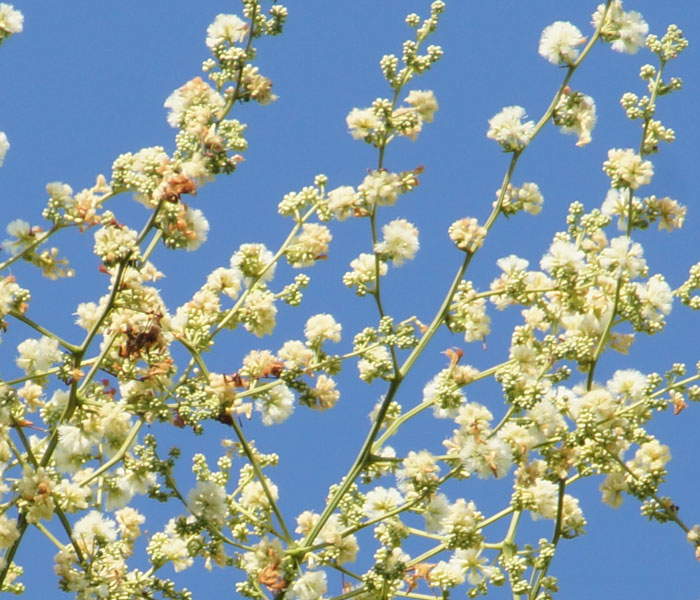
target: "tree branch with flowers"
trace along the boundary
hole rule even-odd
[[[166,98],[167,123],[176,130],[172,151],[158,145],[118,155],[109,174],[77,193],[65,182],[49,182],[43,226],[16,219],[9,224],[0,284],[0,319],[18,371],[7,363],[0,374],[0,550],[0,590],[20,594],[25,588],[17,553],[30,530],[56,548],[53,567],[58,588],[79,598],[192,598],[186,572],[202,566],[230,570],[230,592],[252,599],[360,599],[476,597],[505,589],[513,598],[545,600],[559,590],[553,558],[587,527],[575,484],[586,478],[599,479],[603,502],[617,508],[628,495],[638,500],[644,517],[679,527],[700,560],[700,531],[663,491],[671,449],[649,427],[656,412],[671,409],[676,416],[700,398],[698,366],[672,362],[663,373],[644,373],[631,365],[600,375],[611,353],[626,354],[639,335],[662,335],[675,298],[691,310],[699,310],[700,263],[688,264],[689,276],[675,288],[648,267],[638,233],[655,225],[670,232],[682,227],[687,209],[671,197],[636,196],[655,176],[651,157],[676,135],[657,115],[665,96],[682,89],[672,63],[688,44],[677,25],[656,36],[639,13],[610,0],[594,8],[588,37],[571,22],[557,21],[543,29],[538,51],[563,74],[537,122],[519,105],[507,106],[488,120],[486,137],[499,145],[506,162],[494,203],[476,203],[448,228],[454,272],[430,314],[399,314],[387,281],[419,252],[419,227],[395,213],[407,193],[416,194],[427,167],[388,168],[391,149],[406,138],[418,142],[423,129],[439,117],[437,96],[416,82],[444,56],[437,41],[446,3],[434,0],[423,17],[411,12],[404,20],[411,33],[398,55],[385,54],[378,63],[386,86],[368,107],[350,109],[345,120],[352,138],[373,148],[373,163],[353,181],[332,183],[325,174],[279,200],[276,212],[289,222],[288,233],[273,249],[260,242],[241,242],[223,267],[186,275],[190,299],[176,307],[165,302],[158,260],[163,251],[198,251],[211,229],[202,209],[193,207],[197,190],[239,170],[247,144],[242,117],[251,102],[265,106],[276,100],[271,81],[255,64],[258,43],[283,32],[288,10],[275,2],[244,0],[241,15],[219,14],[207,29],[203,76],[192,78]],[[549,124],[589,145],[597,119],[594,98],[573,86],[588,57],[604,48],[631,55],[644,48],[655,63],[641,66],[642,95],[627,91],[620,101],[627,118],[640,127],[636,148],[611,148],[601,168],[610,180],[602,202],[590,209],[575,201],[536,269],[513,252],[496,261],[497,275],[488,282],[472,272],[493,229],[542,213],[544,198],[536,182],[520,182],[521,160]],[[277,472],[288,468],[259,430],[284,426],[294,436],[296,407],[322,412],[336,408],[349,378],[351,394],[377,397],[367,430],[340,478],[329,479],[327,496],[308,499],[308,509],[293,515],[284,500],[298,491],[280,485]],[[58,335],[60,314],[35,314],[23,277],[35,267],[50,281],[76,275],[53,242],[78,234],[91,236],[104,283],[102,296],[74,308],[81,336]],[[359,222],[365,230],[363,249],[337,279],[362,301],[363,325],[341,323],[328,311],[300,316],[278,324],[283,304],[300,313],[314,291],[308,269],[333,255],[331,242],[344,234],[342,221]],[[485,345],[493,326],[491,311],[520,310],[506,352]],[[497,507],[483,507],[471,495],[472,480],[505,478],[513,485]],[[185,432],[211,439],[224,431],[221,454],[183,451],[178,441]],[[4,2],[0,6],[0,44],[24,29],[23,14]],[[415,376],[427,353],[443,351],[443,366],[416,391]],[[241,363],[223,372],[216,353],[234,345],[241,351]],[[530,538],[524,514],[551,522],[546,537]],[[461,342],[484,347],[483,367],[469,364]],[[146,214],[138,224],[123,208],[133,196]],[[9,150],[8,136],[0,131],[0,166]]]

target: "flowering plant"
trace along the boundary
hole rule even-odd
[[[173,149],[151,146],[116,156],[110,173],[79,192],[64,182],[48,183],[43,227],[18,219],[8,225],[7,258],[0,266],[0,315],[7,338],[23,325],[34,332],[16,344],[17,375],[0,384],[1,534],[0,590],[23,591],[18,551],[29,531],[37,531],[57,547],[53,565],[59,588],[80,598],[190,598],[179,573],[201,565],[234,571],[235,590],[241,597],[291,599],[479,596],[506,585],[514,598],[547,599],[559,589],[551,564],[563,541],[583,535],[587,522],[575,488],[579,480],[597,477],[604,502],[618,508],[627,495],[638,499],[646,518],[679,526],[700,558],[700,526],[686,523],[673,501],[661,493],[671,449],[649,428],[654,413],[669,408],[678,415],[700,397],[699,375],[680,363],[667,364],[665,373],[644,373],[629,364],[604,376],[604,359],[612,353],[627,354],[637,337],[662,333],[674,301],[699,310],[700,262],[675,289],[648,265],[638,234],[654,225],[670,232],[682,227],[687,209],[675,199],[642,194],[655,175],[651,157],[676,136],[656,115],[662,97],[682,88],[681,79],[667,74],[688,42],[673,24],[661,37],[651,34],[641,14],[610,0],[594,9],[588,36],[572,23],[557,20],[542,31],[538,53],[563,72],[547,109],[535,122],[521,105],[508,105],[485,122],[486,137],[499,145],[508,162],[493,203],[473,204],[446,228],[456,272],[432,310],[403,315],[390,310],[393,272],[419,257],[419,226],[397,213],[431,167],[389,168],[388,153],[405,138],[417,142],[440,113],[437,96],[417,83],[444,55],[434,42],[446,3],[434,0],[425,17],[412,13],[404,20],[412,32],[399,55],[387,54],[379,61],[387,96],[348,111],[345,123],[352,138],[371,147],[375,161],[367,172],[343,183],[318,174],[309,185],[284,195],[276,211],[290,222],[288,235],[274,247],[245,238],[226,261],[201,276],[179,307],[166,302],[159,263],[165,249],[195,251],[207,240],[211,227],[196,193],[240,168],[247,145],[245,125],[235,117],[251,102],[265,106],[276,100],[272,82],[255,64],[257,43],[282,33],[288,14],[281,4],[244,0],[241,15],[218,14],[207,30],[204,75],[190,79],[166,98],[167,123],[176,130]],[[597,117],[595,98],[571,87],[586,58],[603,43],[630,55],[645,47],[656,62],[640,68],[646,95],[624,93],[621,103],[627,117],[641,128],[636,148],[611,148],[601,167],[609,181],[598,203],[571,202],[563,231],[556,232],[537,266],[507,249],[489,283],[470,275],[497,223],[540,215],[545,203],[539,184],[515,180],[523,157],[548,123],[577,138],[576,147],[591,144]],[[284,501],[299,490],[283,483],[284,458],[267,448],[264,427],[294,427],[300,407],[319,412],[322,423],[341,402],[341,392],[381,398],[360,404],[371,420],[348,468],[330,482],[328,493],[292,515]],[[102,295],[74,308],[80,336],[34,314],[20,266],[37,267],[50,280],[74,276],[73,268],[48,241],[70,232],[88,235],[104,279]],[[309,269],[330,258],[333,238],[343,237],[345,225],[365,230],[367,241],[341,277],[348,298],[365,312],[362,321],[339,319],[333,302],[305,314],[300,326],[295,312],[314,302]],[[472,496],[475,479],[507,479],[512,487],[493,511]],[[494,311],[520,310],[505,348],[487,348]],[[0,3],[0,43],[23,29],[22,13]],[[223,450],[185,453],[185,439],[191,433],[207,440],[224,432]],[[524,514],[552,524],[538,540],[527,536]],[[441,355],[436,371],[417,383],[419,358]],[[121,200],[131,194],[147,214],[138,225]],[[0,133],[0,165],[9,149],[8,135]],[[237,346],[236,364],[216,351]],[[484,347],[484,357],[471,361],[472,349]]]

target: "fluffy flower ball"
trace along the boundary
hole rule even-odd
[[[318,314],[309,318],[306,324],[304,332],[309,343],[319,343],[325,340],[339,342],[341,338],[342,325],[336,322],[332,315],[328,314]]]
[[[579,54],[577,48],[585,42],[585,39],[578,28],[568,22],[558,21],[543,29],[539,45],[539,54],[551,63],[557,65],[564,64],[571,65],[575,61]]]
[[[231,44],[239,43],[245,40],[248,29],[248,25],[236,15],[218,14],[214,21],[207,29],[206,45],[212,50],[219,45],[227,42]]]
[[[403,265],[404,261],[413,259],[419,247],[418,236],[418,230],[415,226],[404,219],[396,219],[381,228],[385,239],[380,243],[375,246],[375,251],[397,266]]]
[[[489,120],[489,129],[487,133],[487,137],[496,141],[507,151],[515,151],[524,148],[529,142],[535,129],[535,125],[534,121],[527,121],[523,123],[522,120],[526,117],[525,108],[518,106],[510,106],[504,108],[497,114]]]
[[[610,149],[608,152],[608,160],[604,162],[603,169],[611,179],[612,188],[628,187],[634,190],[650,182],[654,172],[652,162],[643,160],[641,156],[631,149]]]
[[[422,120],[428,123],[432,122],[434,118],[434,114],[438,109],[438,104],[433,92],[430,90],[413,90],[407,95],[406,102],[415,108]]]
[[[5,3],[0,3],[0,43],[6,37],[13,34],[22,32],[23,28],[23,22],[24,18],[22,13],[14,8],[13,6]]]

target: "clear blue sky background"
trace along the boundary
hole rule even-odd
[[[91,186],[97,173],[109,175],[112,162],[120,153],[158,144],[172,150],[174,130],[166,124],[163,101],[173,90],[200,73],[206,27],[218,13],[240,11],[233,1],[53,2],[30,0],[15,4],[25,15],[25,31],[0,48],[0,131],[6,131],[12,145],[0,174],[0,198],[5,223],[20,217],[39,225],[47,182],[62,180],[77,190]],[[409,33],[402,20],[408,12],[428,13],[428,0],[355,0],[351,2],[304,0],[291,7],[286,34],[259,43],[259,67],[273,82],[279,100],[269,107],[237,106],[234,116],[249,125],[246,161],[235,175],[203,188],[191,203],[204,211],[212,226],[207,244],[197,253],[160,252],[155,261],[168,276],[162,292],[173,309],[191,296],[212,269],[225,263],[241,242],[260,241],[276,248],[290,226],[275,211],[283,194],[310,184],[317,173],[327,174],[330,186],[357,185],[376,162],[376,152],[347,135],[345,114],[389,93],[377,66],[382,53],[397,53]],[[450,0],[434,43],[443,45],[445,59],[411,87],[434,90],[441,106],[434,123],[425,127],[417,142],[400,141],[388,149],[387,168],[398,171],[425,165],[420,188],[383,215],[384,222],[400,216],[419,225],[422,249],[415,261],[390,273],[385,287],[388,311],[401,319],[413,314],[429,322],[461,259],[445,233],[457,217],[486,218],[509,159],[485,136],[488,119],[506,105],[520,104],[535,121],[546,107],[564,73],[536,54],[541,30],[555,20],[570,20],[589,36],[596,2],[547,0],[471,2]],[[624,91],[643,93],[637,70],[652,58],[645,50],[631,57],[599,44],[571,83],[597,100],[599,121],[590,145],[581,149],[550,126],[524,154],[513,181],[537,181],[546,199],[543,214],[499,221],[468,275],[483,290],[496,274],[495,259],[515,252],[535,265],[563,225],[568,204],[578,199],[589,209],[602,203],[609,183],[601,168],[609,147],[638,147],[639,127],[627,121],[617,101]],[[589,522],[587,536],[562,543],[551,572],[560,577],[561,598],[699,599],[700,568],[678,527],[646,523],[632,499],[616,511],[600,504],[597,479],[575,486]],[[659,101],[659,117],[677,132],[677,141],[654,158],[656,176],[644,193],[675,197],[690,208],[684,229],[672,235],[654,230],[640,235],[651,271],[662,271],[673,287],[680,284],[699,257],[697,188],[700,88],[700,4],[686,0],[624,2],[626,8],[642,11],[653,32],[663,34],[668,23],[679,24],[692,46],[668,71],[685,79],[685,90]],[[278,451],[284,460],[272,477],[280,485],[282,510],[290,519],[306,508],[320,510],[327,489],[348,467],[369,426],[367,416],[384,387],[354,384],[355,368],[349,364],[341,381],[343,395],[337,408],[322,415],[299,409],[282,428],[264,428],[253,421],[245,429],[263,451]],[[354,331],[377,320],[372,301],[357,298],[339,282],[350,260],[371,246],[366,222],[333,223],[334,240],[328,260],[314,267],[307,301],[298,309],[281,309],[279,332],[263,341],[239,331],[211,355],[212,368],[231,372],[250,348],[277,349],[286,338],[300,337],[307,316],[330,310],[346,326],[339,352],[349,350]],[[76,279],[49,283],[21,266],[15,270],[21,284],[33,290],[30,316],[49,322],[60,335],[81,339],[72,317],[76,304],[104,294],[106,282],[91,251],[92,237],[66,235],[56,241],[78,271]],[[700,469],[697,464],[699,409],[693,406],[676,418],[665,412],[652,427],[672,448],[671,475],[662,493],[672,496],[686,522],[700,522]],[[665,335],[640,341],[627,357],[606,357],[598,374],[605,379],[618,367],[662,372],[675,361],[698,361],[698,317],[677,303]],[[27,570],[28,599],[56,593],[47,542],[32,532],[17,557]],[[422,386],[446,363],[441,351],[462,341],[438,335],[403,388],[399,401],[405,408],[420,400]],[[504,359],[516,314],[491,312],[495,325],[485,353],[478,343],[466,347],[466,361],[482,368]],[[509,497],[508,482],[465,481],[450,494],[477,498],[484,512],[504,507]],[[179,575],[202,598],[208,592],[232,595],[232,572],[217,571],[210,577],[195,571]],[[218,449],[219,438],[231,435],[216,425],[200,440],[178,429],[174,441],[190,450]],[[398,448],[437,448],[441,437],[430,437],[426,421],[393,443]],[[1,353],[0,377],[12,377],[15,344],[29,333],[14,324]],[[496,387],[485,387],[469,395],[500,416],[504,405]],[[125,195],[112,208],[137,224],[146,213]],[[531,529],[530,543],[551,533],[549,523]],[[163,508],[154,523],[166,521],[173,509]],[[329,593],[340,593],[340,581],[331,577]],[[494,592],[493,598],[509,598],[506,589]]]

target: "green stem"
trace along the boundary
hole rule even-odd
[[[76,554],[77,559],[80,563],[84,563],[85,559],[79,546],[74,539],[71,525],[66,516],[63,510],[57,505],[56,505],[54,510],[60,521],[64,529],[69,538],[71,544]],[[63,546],[60,547],[63,549]]]
[[[563,504],[567,482],[563,479],[559,480],[557,511],[555,521],[555,527],[551,543],[555,548],[561,537],[563,513]],[[552,560],[550,560],[542,567],[534,569],[531,578],[530,592],[528,596],[529,600],[534,600],[537,596],[543,580],[547,573]]]
[[[624,274],[622,265],[620,265],[620,271],[617,280],[611,314],[603,333],[598,341],[591,363],[587,379],[587,389],[590,390],[593,384],[595,371],[598,362],[610,335],[615,319],[619,305],[621,288],[622,288]],[[639,150],[640,157],[645,155],[643,151],[648,129],[655,106],[656,98],[658,94],[658,89],[662,80],[662,75],[665,65],[662,60],[654,83],[648,107],[648,114],[645,118]],[[634,190],[628,187],[626,238],[631,239],[633,223],[633,206]]]
[[[161,239],[163,234],[162,230],[158,229],[146,248],[142,254],[142,262],[144,263],[148,260],[158,244]]]
[[[242,80],[244,64],[244,62],[239,70],[235,84],[234,92],[221,110],[216,116],[218,122],[220,123],[228,114],[236,100],[240,97],[238,95]],[[255,20],[259,5],[255,2],[250,18],[251,25],[245,49],[245,55],[250,57],[250,52],[252,45],[252,41],[254,37]]]
[[[664,511],[664,512],[669,519],[674,522],[687,534],[691,529],[677,516],[676,512],[668,508],[665,503],[661,500],[655,492],[649,492],[648,496],[654,500]],[[630,469],[620,457],[607,448],[604,448],[609,455],[616,461],[629,476],[639,481],[639,477]]]
[[[239,442],[255,473],[260,482],[266,497],[272,509],[280,524],[283,534],[283,539],[288,543],[292,543],[292,538],[267,482],[267,477],[263,474],[262,469],[259,464],[239,425],[234,418],[231,421],[231,426],[235,432]],[[197,351],[188,343],[183,340],[179,340],[190,352],[202,371],[203,376],[208,379],[209,373],[208,368]]]
[[[412,559],[406,563],[406,568],[408,569],[413,567],[421,563],[425,562],[431,558],[439,554],[448,548],[445,543],[440,543],[431,549],[416,557]]]
[[[118,294],[120,285],[126,269],[127,259],[119,264],[112,288],[105,307],[101,314],[90,330],[87,334],[77,353],[81,358],[87,350],[113,308],[117,294]],[[105,353],[101,353],[102,358]],[[102,361],[98,361],[98,364]]]
[[[124,441],[115,455],[111,457],[108,461],[103,464],[88,477],[80,482],[80,486],[84,486],[89,484],[122,460],[136,438],[140,430],[144,423],[144,419],[141,418],[133,424]]]
[[[293,539],[288,530],[284,519],[278,507],[275,499],[271,492],[267,482],[267,478],[263,473],[259,464],[240,427],[235,419],[231,419],[231,424],[242,447],[245,454],[253,468],[274,513],[282,529],[283,538],[287,543],[291,544]]]
[[[11,310],[9,315],[24,323],[38,332],[47,337],[54,339],[70,353],[76,353],[79,349],[78,347],[67,342],[57,335],[51,332],[16,310]]]
[[[317,523],[307,535],[301,545],[310,546],[318,535],[362,470],[371,454],[371,448],[378,434],[387,411],[398,389],[401,379],[395,378],[390,382],[388,390],[367,436],[350,469],[332,498],[328,502]]]
[[[431,400],[422,402],[404,413],[398,417],[388,426],[386,430],[377,440],[373,446],[372,452],[376,454],[378,450],[389,438],[395,434],[402,425],[423,411],[435,405],[435,400]],[[501,364],[482,371],[472,379],[473,382],[489,377],[497,371],[512,362],[511,360]]]
[[[55,226],[41,235],[37,235],[34,241],[24,248],[22,251],[0,264],[0,271],[4,270],[20,259],[25,258],[23,257],[41,244],[63,227]]]
[[[210,334],[209,339],[213,340],[216,335],[220,332],[235,315],[237,311],[244,302],[250,292],[255,288],[257,283],[262,279],[267,272],[284,254],[287,247],[306,221],[316,212],[317,208],[314,206],[309,209],[296,223],[271,260],[254,280],[237,301],[232,308],[228,310],[223,318]]]
[[[34,523],[35,527],[41,531],[58,549],[62,551],[65,550],[65,546],[48,530],[44,524],[40,522]]]

